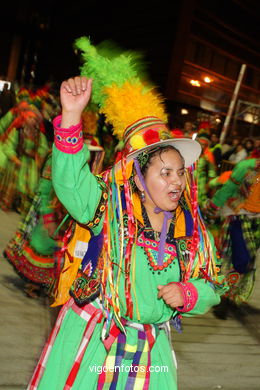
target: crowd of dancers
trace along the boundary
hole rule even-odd
[[[257,253],[260,241],[260,160],[259,139],[241,140],[236,137],[224,144],[219,143],[219,134],[209,121],[201,120],[184,129],[170,128],[164,100],[139,69],[138,56],[117,52],[108,54],[103,45],[97,50],[86,36],[75,41],[75,47],[82,52],[83,60],[80,75],[61,82],[59,97],[53,95],[49,86],[33,91],[21,87],[15,96],[15,103],[8,109],[1,109],[0,128],[0,206],[4,212],[16,211],[21,217],[17,230],[4,249],[3,254],[24,281],[24,293],[33,300],[46,295],[51,306],[60,308],[56,323],[44,348],[29,385],[28,389],[116,388],[139,389],[177,389],[177,368],[171,341],[170,324],[177,331],[182,331],[181,316],[201,315],[211,309],[218,318],[224,319],[248,303],[254,287]],[[149,370],[154,364],[169,368],[167,372]],[[102,372],[88,371],[92,364],[105,368]],[[116,371],[117,366],[129,367],[128,371]]]
[[[55,306],[61,301],[57,298],[57,286],[62,280],[62,272],[68,251],[63,249],[75,231],[75,222],[58,199],[52,186],[51,165],[53,134],[52,119],[61,112],[59,98],[46,86],[35,91],[21,87],[16,93],[13,106],[1,111],[0,128],[0,208],[7,213],[12,210],[21,214],[21,221],[15,234],[4,250],[4,255],[25,282],[24,292],[30,297],[36,299],[42,294],[48,295]],[[222,299],[222,303],[214,309],[215,314],[222,319],[227,318],[230,308],[247,303],[253,290],[256,266],[255,261],[260,239],[259,219],[260,207],[260,178],[259,174],[260,144],[259,139],[242,139],[236,136],[221,145],[219,141],[219,135],[210,122],[204,120],[193,124],[188,128],[171,130],[174,137],[193,137],[196,132],[196,138],[202,146],[202,152],[197,162],[195,172],[198,188],[198,200],[201,212],[214,237],[230,289]],[[83,128],[86,143],[90,146],[92,158],[91,164],[93,172],[98,173],[114,160],[120,151],[120,146],[107,130],[103,132],[103,139],[97,136],[97,129],[102,117],[96,108],[83,111]]]
[[[60,254],[66,229],[71,225],[72,220],[56,196],[52,184],[51,160],[52,153],[53,133],[52,120],[60,111],[59,99],[49,91],[47,86],[35,91],[21,87],[17,92],[14,106],[8,108],[0,120],[1,141],[0,146],[0,207],[4,212],[14,211],[21,215],[19,226],[14,236],[7,245],[4,251],[4,256],[13,266],[15,270],[25,281],[24,291],[28,297],[37,299],[42,294],[47,295],[53,301],[58,278],[58,269],[60,265]],[[98,127],[98,115],[95,109],[85,111],[82,119],[84,124],[83,128],[85,141],[91,151],[91,163],[93,172],[98,173],[101,169],[105,153],[96,134]]]

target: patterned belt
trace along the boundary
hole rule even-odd
[[[164,329],[170,341],[170,330],[168,322],[157,324],[142,324],[133,322],[122,318],[122,323],[124,327],[129,327],[137,330],[138,337],[136,346],[129,346],[126,342],[126,336],[113,320],[111,326],[108,337],[102,340],[107,351],[107,356],[102,367],[112,367],[119,366],[123,359],[132,360],[131,366],[135,368],[133,371],[129,372],[125,389],[130,390],[134,388],[138,380],[138,389],[143,390],[149,389],[151,356],[151,350],[160,331]],[[62,322],[66,314],[70,308],[74,311],[87,322],[85,330],[75,359],[63,390],[71,390],[74,383],[82,361],[85,352],[95,329],[96,325],[104,319],[101,307],[98,308],[91,304],[86,305],[82,308],[75,304],[74,300],[70,299],[63,307],[60,312],[53,330],[46,344],[27,390],[37,390],[38,385],[46,367],[46,363],[60,328]],[[109,389],[112,383],[116,383],[119,375],[119,371],[114,371],[111,376],[111,371],[106,369],[99,374],[98,384],[97,389],[102,390]],[[102,331],[103,335],[105,331],[105,320]]]

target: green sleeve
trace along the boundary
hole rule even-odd
[[[220,182],[218,180],[219,177],[217,176],[215,177],[209,181],[209,187],[210,189],[214,189],[216,192],[217,187],[219,187],[223,184],[220,184]]]
[[[221,207],[225,204],[228,199],[236,195],[237,189],[237,184],[236,184],[229,179],[219,190],[217,190],[212,199],[212,201],[216,206]]]
[[[53,208],[52,203],[54,195],[54,192],[51,180],[48,180],[44,178],[41,178],[39,183],[38,192],[39,195],[41,199],[40,210],[40,214],[43,215],[48,214],[53,212]]]
[[[236,196],[239,186],[248,170],[248,169],[253,168],[254,168],[256,163],[256,159],[250,159],[239,162],[234,168],[233,171],[229,180],[218,190],[217,190],[212,199],[212,201],[216,206],[221,207],[225,204],[228,199]]]
[[[49,150],[50,149],[45,135],[40,132],[39,133],[39,144],[37,152],[40,157],[44,158],[47,154]]]
[[[208,162],[208,178],[211,179],[215,178],[217,175],[217,174],[214,164],[213,164],[210,162]]]
[[[12,122],[14,118],[14,116],[11,110],[9,110],[2,118],[1,116],[0,123],[0,135],[3,134],[10,125]]]
[[[73,154],[63,153],[53,146],[52,163],[52,177],[54,189],[59,199],[64,206],[75,220],[81,223],[87,223],[93,220],[97,208],[102,194],[102,190],[95,175],[92,174],[87,163],[90,157],[90,153],[86,145],[84,145],[83,149],[77,153]]]
[[[12,157],[17,155],[17,151],[16,151],[18,143],[18,132],[16,128],[13,128],[10,132],[4,144],[3,145],[3,150],[6,155],[10,160]]]
[[[194,173],[194,177],[197,179],[198,187],[198,197],[199,203],[202,207],[203,206],[208,197],[207,189],[207,185],[212,178],[216,176],[216,173],[214,165],[204,157],[201,157],[198,161],[197,168]]]

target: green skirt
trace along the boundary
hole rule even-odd
[[[101,334],[103,326],[101,322],[96,324],[90,340],[85,351],[72,387],[67,387],[75,390],[108,389],[146,389],[157,390],[160,388],[166,390],[173,390],[177,389],[177,377],[175,359],[167,336],[165,330],[160,330],[151,351],[149,367],[150,375],[149,385],[143,386],[143,382],[138,379],[129,380],[129,374],[135,363],[138,340],[138,330],[130,327],[126,327],[126,341],[124,345],[124,353],[120,352],[120,334],[115,340],[109,353],[101,339]],[[68,377],[76,358],[77,353],[82,341],[87,324],[86,319],[79,315],[71,308],[69,308],[62,322],[46,364],[46,367],[37,389],[42,390],[50,389],[63,390]],[[109,381],[107,376],[104,380],[104,372],[107,368],[111,369],[111,365],[118,367],[117,355],[121,354],[122,358],[119,368],[117,368],[117,375],[111,374],[115,378]],[[111,355],[112,348],[115,353],[115,360]]]

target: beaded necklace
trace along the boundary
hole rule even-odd
[[[165,248],[165,252],[163,264],[159,265],[157,260],[158,258],[158,246],[160,239],[160,233],[153,230],[149,219],[145,209],[142,204],[142,212],[144,223],[144,227],[142,226],[139,231],[138,236],[137,244],[143,247],[145,253],[148,260],[148,265],[153,274],[156,272],[159,274],[164,271],[167,272],[168,267],[172,269],[172,264],[177,257],[176,248],[174,238],[175,212],[173,215],[169,228],[166,239]]]

